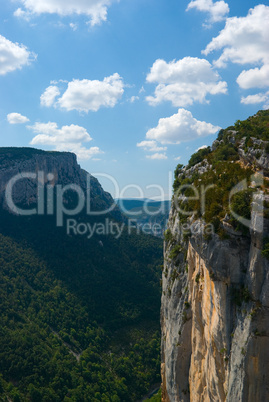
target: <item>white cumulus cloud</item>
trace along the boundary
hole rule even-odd
[[[229,7],[227,3],[222,0],[220,1],[214,2],[211,0],[193,0],[188,4],[187,11],[191,9],[195,8],[200,11],[209,13],[210,17],[209,23],[210,22],[218,22],[224,20],[229,12]]]
[[[159,153],[155,153],[151,155],[146,155],[146,158],[154,160],[163,160],[167,159],[167,158],[166,154]]]
[[[247,95],[249,96],[243,97],[241,99],[241,103],[246,104],[256,104],[260,103],[267,102],[269,101],[269,91],[265,93],[260,93],[252,95]]]
[[[218,67],[226,67],[229,61],[241,65],[248,65],[248,68],[242,71],[237,78],[237,82],[240,87],[245,90],[255,88],[269,88],[269,6],[261,4],[248,11],[247,17],[233,17],[227,19],[225,27],[207,46],[203,53],[207,55],[211,52],[221,50],[221,56],[213,63]],[[263,98],[267,94],[260,94],[256,95],[250,95],[241,99],[241,103],[247,104],[254,103],[260,103],[259,99]],[[254,68],[249,68],[250,64],[254,65]]]
[[[11,113],[7,115],[7,119],[10,124],[23,124],[29,122],[29,119],[25,116],[24,116],[19,113]]]
[[[35,14],[39,15],[44,13],[53,14],[57,14],[61,16],[74,15],[74,14],[81,15],[85,15],[90,17],[90,24],[93,26],[107,20],[107,7],[111,4],[112,0],[20,0],[20,1],[26,9],[14,12],[19,16],[24,14],[23,13]]]
[[[198,58],[186,57],[177,61],[175,60],[168,63],[161,59],[156,60],[151,68],[150,72],[147,76],[147,82],[158,84],[155,90],[155,96],[148,96],[146,98],[150,105],[156,105],[164,101],[171,101],[173,105],[177,107],[191,105],[195,102],[207,102],[206,96],[209,94],[214,95],[222,93],[223,94],[227,93],[227,84],[225,81],[221,81],[219,74],[213,69],[211,64],[207,60]]]
[[[213,51],[223,49],[220,57],[215,61],[215,65],[219,67],[225,67],[228,61],[239,64],[262,63],[267,63],[269,58],[268,49],[269,25],[269,7],[261,4],[252,9],[250,9],[246,17],[233,17],[227,19],[225,27],[207,46],[203,53],[207,55]]]
[[[144,140],[139,143],[137,143],[137,147],[141,147],[145,150],[147,151],[154,152],[166,151],[167,149],[167,147],[162,147],[158,146],[156,141],[152,140],[146,141],[148,140]]]
[[[191,112],[185,109],[179,109],[177,113],[167,118],[161,118],[158,123],[157,127],[149,129],[146,135],[147,139],[159,141],[163,144],[178,144],[183,141],[190,141],[198,138],[203,137],[214,134],[221,129],[220,128],[204,121],[200,121],[194,118]]]
[[[41,96],[41,104],[44,106],[52,106],[59,107],[68,111],[75,110],[82,112],[97,111],[102,107],[114,107],[121,98],[124,92],[124,84],[122,78],[118,73],[116,73],[108,77],[104,77],[103,81],[83,79],[82,80],[74,79],[73,81],[69,82],[67,88],[61,97],[56,102],[56,97],[60,95],[60,89],[55,85],[49,86]]]
[[[35,60],[37,56],[33,53],[28,50],[27,47],[22,44],[14,43],[4,37],[5,36],[0,35],[0,75],[4,75],[9,72],[19,69],[26,65],[29,65],[31,61]]]
[[[57,123],[53,122],[49,122],[47,123],[36,123],[32,126],[28,126],[36,135],[30,142],[31,145],[43,145],[52,146],[54,150],[61,151],[68,151],[76,153],[79,159],[89,159],[93,156],[98,154],[103,153],[98,147],[87,148],[81,144],[84,142],[88,142],[92,140],[91,136],[89,134],[85,128],[77,125],[72,124],[69,126],[64,126],[59,129]]]
[[[245,70],[241,72],[237,79],[237,82],[241,88],[245,89],[256,88],[260,88],[269,87],[269,59],[267,63],[260,68],[256,68],[248,70]],[[269,51],[269,44],[268,46],[268,53]]]
[[[60,91],[58,87],[55,85],[50,85],[41,96],[40,98],[40,102],[42,106],[50,107],[53,105],[54,105],[56,97],[57,97],[60,95]]]
[[[64,126],[59,130],[57,123],[53,122],[49,122],[47,123],[36,123],[32,126],[29,126],[33,131],[38,134],[32,141],[33,145],[35,143],[51,145],[57,144],[60,142],[87,142],[92,140],[92,139],[85,128],[77,125],[72,124],[69,126]]]

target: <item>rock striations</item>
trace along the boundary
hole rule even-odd
[[[195,166],[183,168],[176,179],[177,183],[170,213],[168,228],[165,236],[164,265],[162,280],[162,298],[161,317],[162,339],[162,400],[166,402],[223,402],[263,402],[269,400],[269,260],[265,257],[264,242],[268,242],[269,228],[268,212],[262,208],[264,201],[268,203],[267,188],[269,155],[267,146],[269,113],[264,111],[259,113],[245,122],[238,122],[233,129],[223,130],[206,157],[204,164],[211,170],[206,173],[203,171],[193,176]],[[222,163],[222,178],[229,166],[239,165],[246,171],[250,168],[257,176],[257,170],[264,166],[265,184],[257,187],[252,195],[250,226],[241,232],[233,219],[229,219],[228,205],[222,205],[223,211],[217,211],[218,225],[214,223],[216,231],[209,235],[205,233],[207,211],[203,214],[194,214],[183,222],[191,224],[191,231],[186,234],[182,228],[182,201],[183,197],[178,188],[183,179],[190,178],[196,183],[203,182],[205,174],[218,174],[218,163]],[[224,147],[229,147],[232,142],[232,156],[225,156]],[[255,130],[256,126],[261,127],[258,138]],[[248,187],[247,191],[251,191],[251,180],[248,180]],[[204,162],[200,161],[197,165],[199,169]]]
[[[15,205],[36,205],[38,201],[38,185],[46,186],[49,185],[55,189],[56,185],[60,185],[63,190],[65,186],[74,185],[82,189],[86,198],[88,189],[89,193],[88,196],[92,210],[103,211],[110,208],[114,204],[114,200],[109,193],[104,191],[97,179],[84,170],[80,168],[75,154],[68,152],[49,152],[31,148],[0,148],[0,203],[5,209],[9,210],[6,200],[6,191],[7,185],[12,178],[19,177],[12,187],[12,199]],[[122,216],[117,206],[113,209],[112,216],[121,221]],[[36,177],[31,178],[29,174],[36,174]],[[64,203],[68,203],[64,197]]]

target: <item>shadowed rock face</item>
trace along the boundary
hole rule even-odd
[[[252,216],[254,226],[249,237],[232,236],[227,240],[222,240],[215,234],[210,241],[206,241],[201,233],[192,236],[188,242],[184,242],[177,230],[179,223],[176,212],[172,207],[170,218],[170,229],[175,240],[183,246],[176,262],[170,260],[171,241],[165,243],[165,261],[163,279],[163,287],[161,319],[162,329],[162,361],[163,401],[264,401],[269,399],[269,263],[261,254],[262,238],[263,234],[258,233],[255,228],[256,216]],[[268,234],[268,221],[265,221],[264,234]],[[184,261],[184,253],[187,249],[187,257]],[[173,280],[174,276],[176,271],[179,275]]]
[[[88,185],[90,203],[92,210],[99,211],[107,209],[113,205],[114,201],[110,194],[104,191],[96,178],[89,174],[78,165],[76,155],[68,152],[48,152],[30,148],[0,148],[0,201],[4,209],[9,209],[5,198],[7,183],[18,174],[18,177],[23,174],[32,173],[39,174],[39,179],[23,178],[14,184],[12,194],[12,199],[16,205],[25,205],[29,206],[36,205],[38,200],[38,183],[45,186],[50,185],[54,188],[58,185],[65,186],[73,184],[81,188],[86,197]],[[122,220],[121,214],[117,207],[113,210],[112,214],[115,219]],[[64,204],[68,200],[64,198]]]

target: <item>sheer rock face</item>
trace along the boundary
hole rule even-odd
[[[165,261],[162,280],[163,288],[161,316],[162,338],[162,365],[163,401],[168,402],[240,401],[259,402],[269,400],[269,262],[261,256],[263,236],[268,236],[269,222],[262,219],[257,211],[252,213],[252,228],[248,237],[230,235],[230,239],[222,240],[215,233],[209,241],[205,239],[197,224],[197,232],[185,241],[179,230],[180,224],[177,211],[172,204],[169,221],[169,228],[173,237],[165,243]],[[171,259],[170,252],[176,244],[181,246],[181,251],[176,258]],[[259,230],[261,223],[264,225],[262,234]]]
[[[29,206],[36,205],[38,201],[38,185],[42,185],[45,189],[48,185],[54,187],[54,192],[57,186],[63,190],[67,186],[71,184],[81,188],[86,198],[88,188],[88,197],[92,210],[102,211],[112,206],[114,202],[110,194],[104,191],[97,179],[83,170],[77,162],[76,155],[68,152],[48,152],[27,148],[4,148],[2,154],[0,149],[0,204],[7,210],[11,211],[7,204],[6,191],[8,183],[17,175],[18,179],[12,187],[12,199],[15,205],[25,205]],[[120,221],[123,217],[116,206],[112,215]],[[63,204],[68,202],[64,194]],[[36,174],[32,179],[29,174]]]

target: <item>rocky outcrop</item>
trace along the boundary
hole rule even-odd
[[[250,140],[252,142],[252,146],[246,148],[244,145],[247,138],[243,138],[240,143],[238,150],[240,157],[247,163],[251,166],[255,167],[257,170],[260,169],[264,170],[268,175],[269,171],[269,160],[266,152],[265,151],[265,147],[268,146],[269,142],[268,141],[264,141],[251,137]]]
[[[48,152],[31,148],[0,148],[0,202],[4,209],[9,210],[6,199],[6,188],[11,179],[19,177],[12,187],[12,199],[15,205],[25,205],[29,206],[36,205],[38,201],[38,186],[40,185],[44,187],[51,186],[55,189],[58,184],[62,189],[66,186],[71,184],[81,188],[85,196],[88,196],[90,204],[92,210],[101,211],[108,209],[115,203],[110,194],[104,191],[97,179],[81,168],[77,162],[76,155],[69,152]],[[111,214],[118,220],[122,220],[122,215],[116,205]],[[68,204],[68,194],[65,193],[63,202]],[[36,174],[36,177],[31,178],[29,174]]]
[[[189,178],[192,177],[193,174],[196,173],[199,175],[200,175],[206,172],[212,168],[212,165],[209,164],[206,158],[201,162],[200,162],[189,168],[186,167],[182,169],[182,173],[179,174],[181,175],[185,174],[185,176]]]
[[[193,216],[187,221],[193,225],[190,233],[184,233],[182,222],[182,213],[178,212],[174,196],[169,218],[168,229],[165,235],[164,264],[162,279],[162,296],[161,317],[162,339],[162,400],[166,402],[255,402],[269,401],[269,261],[262,254],[264,239],[269,237],[269,221],[263,213],[263,200],[269,198],[257,190],[252,203],[251,224],[246,234],[239,231],[230,223],[228,214],[221,222],[222,236],[218,233],[207,234],[205,224],[201,218]],[[245,138],[238,146],[239,163],[246,164],[255,171],[263,168],[266,175],[269,159],[264,150],[266,144],[252,140],[254,145],[261,146],[262,150],[258,151],[250,149],[244,151]],[[193,171],[202,174],[199,170],[204,165],[207,171],[212,168],[206,160],[192,167]],[[184,177],[191,177],[193,172],[188,173],[191,169],[183,168]],[[221,141],[214,141],[213,152],[219,145]],[[231,142],[234,143],[235,130],[231,135]]]

